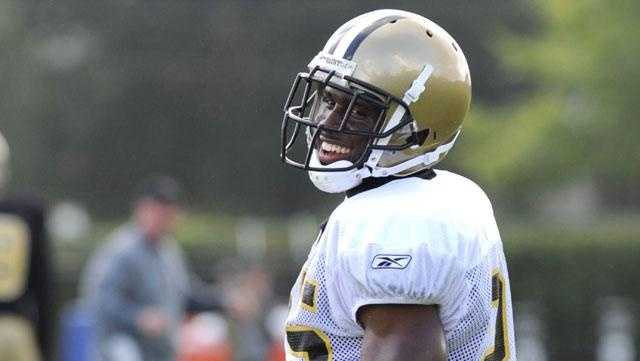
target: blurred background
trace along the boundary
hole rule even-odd
[[[411,10],[434,20],[455,37],[465,52],[471,69],[474,97],[464,133],[451,155],[437,167],[460,173],[481,184],[493,202],[509,261],[520,360],[640,360],[640,186],[640,101],[639,1],[633,0],[603,1],[526,0],[342,1],[311,1],[0,0],[0,128],[11,148],[9,193],[34,193],[46,201],[52,249],[54,299],[49,299],[57,351],[49,359],[69,361],[83,328],[73,316],[80,275],[90,255],[116,226],[129,217],[136,184],[149,174],[168,174],[184,185],[185,197],[176,237],[186,252],[190,269],[202,279],[234,294],[236,299],[252,297],[260,301],[245,307],[255,326],[255,350],[242,353],[234,316],[211,314],[200,325],[216,327],[227,348],[224,356],[238,360],[269,360],[282,308],[319,224],[342,198],[317,192],[304,173],[279,163],[279,131],[285,97],[293,80],[338,26],[360,13],[384,7]]]

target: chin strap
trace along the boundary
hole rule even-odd
[[[359,169],[354,169],[343,171],[308,171],[309,178],[316,187],[322,191],[330,193],[341,193],[360,184],[363,179],[371,176],[370,168],[364,167]],[[348,168],[354,165],[351,161],[342,160],[326,165],[321,165],[319,161],[317,152],[315,149],[311,157],[310,166],[314,167],[335,168]]]

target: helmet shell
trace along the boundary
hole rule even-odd
[[[428,131],[428,136],[421,145],[397,151],[385,151],[378,164],[382,167],[390,167],[429,152],[453,139],[460,129],[470,106],[471,96],[471,78],[466,58],[456,41],[442,28],[430,20],[413,13],[396,10],[378,10],[355,18],[336,31],[325,47],[329,47],[342,32],[342,41],[360,41],[350,60],[357,64],[353,77],[382,89],[402,99],[414,81],[426,66],[431,66],[433,70],[425,85],[426,89],[415,102],[410,103],[409,107],[413,121],[413,129],[408,128],[395,132],[388,144],[402,144],[412,131]],[[348,39],[348,34],[359,30],[361,35],[356,35],[355,40]],[[432,164],[406,170],[405,174],[415,172]],[[388,122],[396,107],[388,110],[386,122]],[[357,25],[361,23],[370,24],[362,30]],[[352,29],[345,32],[344,27]]]

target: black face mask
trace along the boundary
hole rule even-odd
[[[281,160],[287,164],[303,170],[335,172],[346,171],[363,167],[372,150],[402,150],[421,142],[414,134],[406,140],[402,145],[377,145],[375,141],[388,137],[412,122],[412,118],[408,105],[397,97],[372,85],[349,76],[340,77],[333,71],[328,71],[316,66],[310,73],[301,73],[296,76],[285,105],[281,133]],[[321,142],[320,135],[331,138],[336,137],[358,137],[364,148],[350,159],[351,165],[344,167],[320,167],[310,165],[313,152],[319,149]],[[317,121],[315,116],[321,101],[318,95],[328,91],[337,95],[342,99],[346,99],[344,115],[340,121],[329,124]],[[404,107],[404,116],[399,124],[388,130],[382,130],[389,110]],[[356,125],[362,120],[355,119],[352,110],[363,104],[371,110],[370,126],[364,127]]]

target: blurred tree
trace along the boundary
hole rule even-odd
[[[10,0],[0,1],[0,40],[7,51],[0,56],[2,93],[0,125],[13,149],[13,190],[38,189],[50,199],[71,198],[86,204],[99,216],[124,216],[134,184],[149,173],[166,173],[177,177],[191,194],[189,205],[223,212],[274,214],[327,207],[341,197],[327,197],[314,189],[303,172],[282,166],[278,157],[281,108],[295,73],[304,69],[335,28],[354,16],[381,7],[365,0],[316,2],[304,1],[117,0],[111,1],[62,0],[56,1]],[[469,59],[474,79],[474,95],[488,104],[502,104],[521,92],[524,84],[501,71],[489,45],[496,22],[521,32],[532,27],[531,15],[513,3],[496,0],[442,0],[434,1],[400,0],[392,6],[423,14],[445,27],[460,41]]]
[[[631,206],[640,204],[640,168],[639,164],[640,144],[636,139],[640,131],[640,102],[636,101],[640,90],[640,43],[637,39],[640,34],[636,19],[640,13],[640,2],[633,0],[621,0],[614,3],[601,0],[570,2],[562,0],[540,0],[529,5],[537,13],[541,23],[536,36],[515,35],[505,31],[496,48],[504,63],[516,78],[524,77],[535,84],[535,88],[515,102],[498,108],[475,106],[464,140],[467,144],[454,152],[454,157],[462,167],[477,175],[497,193],[504,194],[517,204],[530,201],[545,190],[564,184],[583,181],[594,183],[605,206]]]

